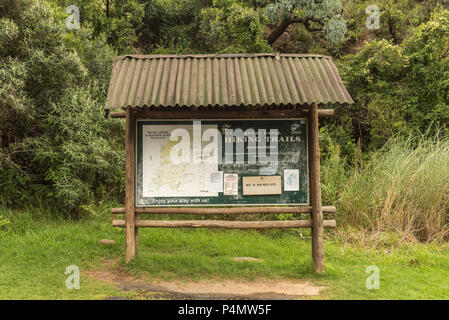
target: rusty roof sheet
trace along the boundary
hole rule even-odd
[[[106,103],[106,109],[123,107],[186,107],[281,106],[293,106],[297,105],[339,103],[354,103],[340,78],[337,68],[330,57],[319,55],[279,54],[229,54],[227,55],[128,55],[115,58]]]

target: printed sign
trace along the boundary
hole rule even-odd
[[[299,170],[297,169],[288,169],[284,170],[284,191],[299,191]]]
[[[224,174],[224,185],[223,190],[224,188],[223,195],[226,196],[237,196],[238,194],[238,174]]]
[[[308,178],[307,119],[266,119],[262,120],[137,120],[136,170],[136,207],[164,206],[205,206],[260,205],[309,205]]]
[[[281,176],[261,176],[259,177],[243,177],[243,195],[278,195],[282,193],[281,189]]]
[[[214,192],[223,192],[223,171],[218,171],[210,173],[209,180],[209,191]]]

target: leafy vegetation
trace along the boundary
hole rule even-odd
[[[341,0],[314,1],[306,0],[283,0],[271,2],[265,7],[265,13],[276,26],[267,37],[268,44],[273,44],[290,25],[298,23],[303,25],[309,32],[318,31],[322,32],[326,40],[332,44],[338,44],[343,43],[347,29],[346,23],[341,14],[343,8]]]
[[[381,238],[384,232],[394,233],[404,241],[421,241],[448,240],[449,230],[449,161],[449,142],[447,136],[443,138],[412,138],[396,137],[388,142],[382,149],[372,154],[370,158],[365,160],[360,159],[357,165],[349,170],[344,169],[344,163],[339,157],[337,152],[330,157],[323,169],[324,199],[330,203],[337,203],[338,211],[337,219],[339,224],[351,228],[357,228],[360,234],[364,230],[376,237]],[[371,238],[372,244],[376,245],[376,238]]]
[[[363,146],[372,150],[380,147],[393,135],[399,132],[407,134],[413,132],[424,132],[433,127],[439,127],[444,135],[449,133],[449,89],[448,85],[449,73],[449,10],[433,13],[430,21],[422,24],[416,29],[414,34],[409,37],[400,45],[396,45],[387,40],[373,41],[367,44],[357,54],[346,56],[341,64],[343,76],[351,93],[357,103],[350,107],[345,107],[344,112],[349,112],[351,119],[346,119],[354,125],[353,131],[358,133],[356,137],[361,140]]]
[[[63,20],[52,7],[29,1],[1,1],[0,5],[1,19],[0,37],[2,41],[0,47],[0,134],[1,159],[0,166],[0,201],[4,206],[49,204],[64,213],[79,212],[80,205],[90,202],[112,190],[120,191],[122,153],[117,143],[119,131],[104,119],[102,111],[110,66],[109,61],[114,54],[102,38],[94,38],[88,29],[83,29],[77,37],[67,33],[62,23],[55,23],[56,19]]]
[[[320,137],[323,163],[323,195],[328,204],[338,203],[342,221],[347,226],[373,232],[387,230],[408,234],[405,238],[427,241],[446,238],[448,212],[446,175],[448,162],[447,151],[449,124],[449,4],[447,0],[420,1],[416,0],[319,0],[243,0],[239,1],[221,0],[74,0],[69,3],[65,0],[0,0],[0,204],[5,207],[46,207],[65,215],[90,215],[100,199],[122,200],[123,182],[123,122],[104,120],[102,110],[106,95],[113,56],[128,53],[225,53],[249,52],[320,53],[333,56],[338,63],[341,74],[355,101],[352,106],[335,106],[337,117],[325,121]],[[68,4],[79,6],[81,28],[73,30],[65,28]],[[367,5],[378,5],[380,12],[379,30],[366,28]],[[425,133],[427,141],[414,138]],[[438,199],[427,196],[431,189]],[[403,135],[412,139],[406,140],[394,138]],[[7,226],[5,217],[0,224]]]

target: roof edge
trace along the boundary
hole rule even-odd
[[[126,110],[128,107],[134,109],[149,109],[161,111],[171,111],[183,109],[187,109],[193,111],[200,109],[205,109],[213,111],[220,109],[233,109],[242,111],[247,109],[253,111],[276,110],[294,110],[300,108],[307,108],[316,102],[309,102],[293,104],[288,103],[274,104],[260,104],[256,105],[234,104],[232,105],[228,104],[220,105],[216,104],[202,105],[181,105],[177,104],[168,106],[169,105],[150,105],[146,104],[138,105],[127,105],[105,106],[103,110]],[[350,105],[354,103],[353,101],[329,101],[323,102],[316,103],[319,110],[322,107],[328,107],[337,105]]]
[[[317,58],[321,58],[333,60],[331,56],[316,54],[290,54],[268,53],[239,53],[235,54],[154,54],[144,55],[134,54],[130,54],[119,56],[113,58],[113,62],[114,62],[128,58],[141,59],[149,59],[172,58],[177,58],[181,59],[190,58],[245,58],[270,57],[282,57]]]

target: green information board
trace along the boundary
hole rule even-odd
[[[254,205],[309,205],[307,127],[307,119],[292,119],[234,120],[172,120],[138,120],[137,125],[136,207],[187,206],[231,206]]]

